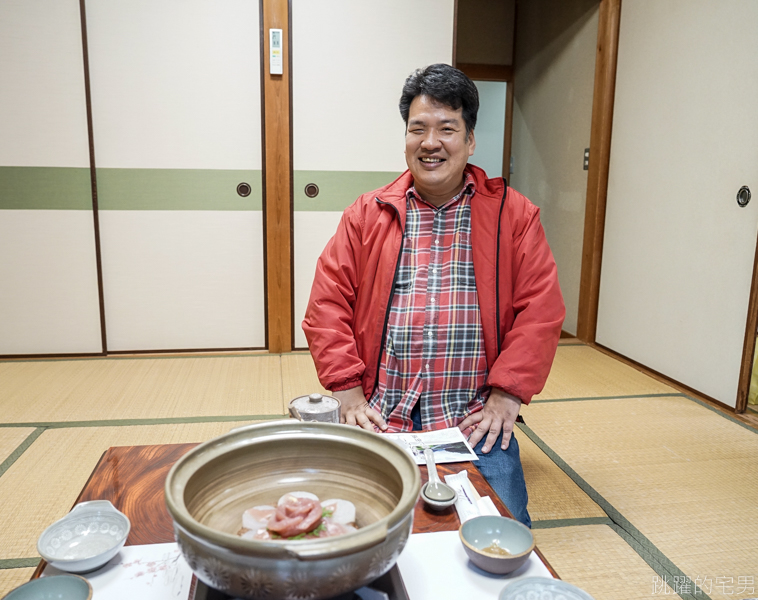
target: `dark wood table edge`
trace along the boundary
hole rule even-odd
[[[103,452],[73,504],[71,509],[78,504],[86,493],[93,479],[100,469],[107,455],[117,448],[134,448],[138,446],[113,446]],[[489,489],[482,495],[479,489],[474,487],[481,496],[489,495],[500,512],[505,516],[513,518],[512,514],[482,475],[481,479],[485,487]],[[558,574],[535,543],[533,552],[537,555],[554,578],[561,579]],[[48,563],[42,558],[30,579],[35,579],[41,576]],[[437,466],[442,476],[456,472],[449,465],[458,465],[462,463],[448,463]],[[180,444],[162,444],[146,445],[146,447],[165,446],[187,446],[187,451],[200,444]],[[426,465],[419,465],[422,479],[422,484],[428,480]],[[417,514],[419,510],[430,512],[419,498],[415,510]],[[456,518],[455,508],[451,507],[442,512],[454,513]],[[196,583],[193,576],[193,591]],[[416,519],[414,513],[414,529]]]

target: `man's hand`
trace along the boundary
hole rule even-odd
[[[522,403],[520,399],[497,388],[493,387],[483,409],[465,418],[458,426],[463,432],[469,427],[476,427],[468,439],[474,448],[486,434],[487,436],[481,451],[488,453],[496,442],[501,430],[503,434],[501,447],[503,451],[508,448],[516,419]]]
[[[341,413],[340,422],[354,426],[358,426],[369,431],[375,431],[374,424],[382,431],[386,430],[387,426],[380,413],[370,408],[365,398],[362,388],[358,386],[347,390],[332,392],[332,396],[340,400],[341,404]]]

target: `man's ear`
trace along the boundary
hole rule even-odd
[[[475,151],[476,143],[474,132],[473,130],[468,134],[469,136],[469,156],[473,156]]]

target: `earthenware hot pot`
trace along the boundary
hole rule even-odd
[[[236,598],[329,598],[363,586],[385,573],[394,565],[411,532],[414,508],[420,489],[420,471],[410,455],[383,436],[344,425],[287,420],[241,427],[195,448],[178,461],[167,476],[165,493],[168,510],[174,521],[175,536],[187,562],[201,581]],[[355,503],[357,531],[337,537],[282,541],[244,540],[237,535],[244,510],[259,505],[274,505],[283,494],[294,491],[309,491],[322,499],[341,498]]]

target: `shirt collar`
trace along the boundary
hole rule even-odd
[[[467,172],[463,172],[465,176],[463,185],[460,191],[455,196],[438,207],[435,206],[424,201],[415,189],[413,182],[406,192],[406,197],[408,201],[414,198],[435,209],[436,210],[441,210],[450,206],[462,198],[464,194],[470,196],[475,193],[475,181],[471,173]]]

